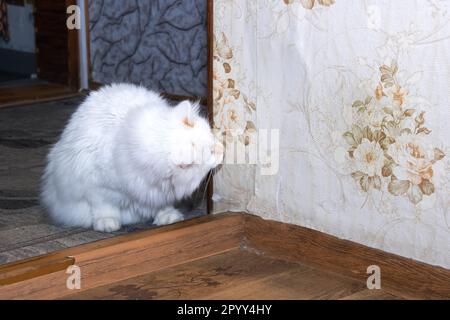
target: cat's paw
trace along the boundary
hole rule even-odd
[[[184,217],[182,213],[176,209],[172,207],[168,207],[168,208],[163,209],[158,212],[155,217],[153,223],[159,226],[164,225],[171,224],[184,220]]]
[[[100,218],[94,221],[94,225],[93,226],[94,230],[102,232],[111,232],[119,230],[121,228],[121,224],[119,219],[111,217],[103,217],[105,218]]]

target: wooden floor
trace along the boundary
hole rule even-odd
[[[268,258],[238,249],[234,249],[227,252],[200,259],[110,284],[65,297],[65,299],[228,299],[396,299],[396,297],[381,290],[369,290],[360,282],[301,264]]]
[[[23,86],[0,87],[0,108],[4,107],[8,107],[25,104],[33,102],[42,102],[55,99],[56,98],[66,98],[78,95],[78,92],[66,86],[60,84],[48,83],[36,81],[35,83],[30,83]]]
[[[150,230],[146,230],[66,249],[50,254],[0,266],[0,299],[359,299],[450,299],[450,270],[422,263],[298,226],[265,220],[248,214],[228,213],[219,215],[206,216]],[[368,278],[367,267],[376,264],[381,270],[381,290],[368,290],[366,284]],[[68,274],[66,268],[76,266],[80,273],[80,288],[74,291],[67,287]]]

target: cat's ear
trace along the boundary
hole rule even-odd
[[[182,101],[174,108],[174,112],[177,118],[178,119],[185,125],[189,127],[194,127],[196,119],[197,119],[198,115],[198,105],[196,104],[192,104],[191,102],[187,101]]]

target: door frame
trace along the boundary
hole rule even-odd
[[[213,23],[214,21],[213,8],[214,10],[213,0],[207,0],[207,109],[208,119],[211,127],[213,128],[214,122],[214,105],[213,76],[214,72],[213,68],[214,42],[214,27]],[[207,213],[210,214],[214,211],[213,200],[213,194],[214,176],[212,175],[207,187],[206,199],[207,203]]]
[[[83,73],[84,66],[80,58],[80,47],[87,42],[82,43],[82,32],[76,29],[72,30],[65,29],[68,35],[67,40],[67,82],[62,84],[49,82],[48,84],[37,83],[25,84],[12,87],[0,88],[0,97],[4,97],[0,101],[0,108],[10,107],[39,102],[49,101],[71,97],[79,94],[78,90],[85,87],[80,81],[80,77]],[[39,68],[38,58],[39,52],[39,46],[37,42],[37,26],[35,20],[34,31],[36,53],[36,64]],[[64,0],[66,8],[70,5],[77,5],[85,0]],[[35,2],[41,0],[30,0],[33,7],[33,13],[36,18],[36,9]],[[66,20],[68,16],[67,12],[61,14],[65,14]],[[21,1],[16,1],[15,4],[21,4]],[[14,0],[10,2],[14,5]],[[85,17],[82,15],[82,19]]]
[[[80,37],[80,32],[76,28],[72,30],[68,30],[68,57],[69,87],[73,88],[77,90],[80,88],[81,63],[80,58],[80,44],[81,46]],[[79,1],[75,0],[66,0],[66,8],[72,5],[79,5]]]
[[[73,29],[64,28],[67,33],[67,68],[68,76],[67,83],[62,83],[65,85],[74,90],[78,90],[80,87],[80,41],[79,30]],[[38,31],[38,27],[36,24],[36,18],[39,14],[36,8],[36,3],[40,0],[32,0],[33,8],[33,12],[35,20],[35,34],[37,67],[39,68],[39,63],[38,59],[39,53],[39,46],[38,41],[36,36]],[[66,12],[60,14],[65,14],[65,21],[67,21],[68,16],[67,7],[74,5],[79,5],[80,1],[74,0],[64,0]],[[39,75],[39,69],[38,72]]]

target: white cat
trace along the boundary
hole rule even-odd
[[[223,145],[215,140],[208,123],[198,112],[198,105],[184,100],[173,108],[157,94],[142,87],[129,84],[113,84],[90,94],[73,115],[63,132],[60,139],[51,150],[48,156],[48,163],[43,177],[41,198],[51,217],[57,222],[66,226],[91,227],[98,231],[111,232],[120,229],[122,225],[131,224],[153,218],[153,223],[159,225],[174,223],[183,219],[183,215],[172,206],[174,202],[190,195],[199,185],[208,172],[223,160]]]

